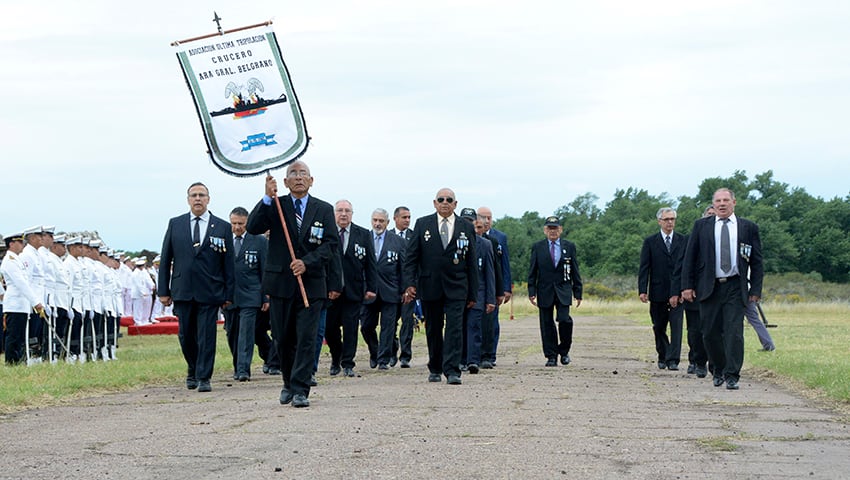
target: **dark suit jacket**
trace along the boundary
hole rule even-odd
[[[682,266],[681,290],[696,289],[697,301],[703,301],[712,295],[715,282],[715,264],[716,260],[715,245],[715,217],[706,217],[696,221],[690,235]],[[748,305],[748,296],[761,296],[764,270],[763,272],[761,245],[758,227],[755,223],[737,216],[737,235],[738,245],[731,247],[736,249],[738,270],[741,280],[741,299],[744,305]],[[748,260],[742,256],[743,246],[750,246]],[[749,273],[749,289],[747,280]]]
[[[410,240],[412,238],[414,234],[413,229],[409,228],[404,232],[404,236],[399,235],[399,233],[397,229],[393,228],[394,229],[388,229],[388,233],[389,232],[406,240]]]
[[[674,268],[682,256],[686,247],[684,235],[674,231],[672,237],[671,253],[667,251],[664,239],[660,231],[644,239],[640,257],[640,265],[638,279],[638,287],[639,293],[647,293],[651,302],[667,302],[671,296],[678,296],[680,292],[679,285],[672,285],[672,280]]]
[[[417,297],[424,301],[434,301],[444,297],[450,300],[458,300],[475,301],[478,285],[475,243],[476,234],[471,223],[455,215],[453,236],[444,250],[438,228],[438,214],[434,214],[417,219],[412,237],[408,242],[403,267],[403,284],[405,288],[412,286],[417,288]],[[462,237],[468,244],[465,252],[458,250],[458,241]],[[454,263],[456,257],[458,262]]]
[[[491,240],[476,235],[477,270],[478,276],[478,289],[476,295],[476,303],[473,309],[478,310],[485,310],[487,304],[495,305],[496,299],[496,280],[494,262],[495,261]]]
[[[380,251],[376,262],[377,274],[377,296],[381,301],[389,303],[400,303],[402,299],[402,295],[404,290],[402,284],[402,264],[404,256],[404,252],[407,245],[406,240],[397,234],[389,231],[385,231],[381,252]],[[370,236],[374,239],[374,232],[370,232]]]
[[[495,281],[495,293],[496,297],[503,297],[505,294],[505,285],[503,264],[504,256],[501,246],[497,240],[491,236],[486,240],[491,244],[493,255],[493,266]]]
[[[341,255],[344,282],[342,294],[347,300],[363,302],[366,291],[376,292],[376,263],[374,251],[374,245],[370,231],[352,223],[347,229],[348,239],[348,247],[345,253]],[[338,227],[334,225],[338,232]]]
[[[235,283],[233,307],[246,308],[252,307],[259,308],[264,302],[264,296],[262,292],[262,275],[268,251],[268,242],[263,235],[253,235],[247,233],[243,235],[242,252],[235,252]]]
[[[495,239],[498,244],[498,248],[494,250],[495,258],[500,264],[502,276],[502,284],[503,292],[512,292],[512,278],[510,266],[510,261],[506,234],[498,230],[491,228],[489,232],[489,236],[491,239]]]
[[[331,205],[311,195],[303,215],[301,233],[298,232],[291,195],[286,195],[279,198],[296,257],[304,262],[307,271],[301,276],[309,300],[323,300],[327,298],[327,273],[334,249],[339,249],[339,238]],[[291,259],[277,209],[273,198],[271,205],[265,205],[262,200],[255,206],[248,218],[247,232],[257,235],[270,231],[268,256],[263,277],[263,293],[284,298],[301,297],[297,281],[290,268]]]
[[[579,267],[576,256],[576,249],[574,244],[562,238],[560,239],[561,257],[558,264],[554,266],[550,255],[548,239],[541,240],[532,245],[530,267],[528,279],[528,293],[529,297],[535,296],[539,308],[551,308],[555,303],[556,297],[561,305],[571,305],[573,298],[582,299],[582,282],[579,271]]]
[[[231,226],[227,221],[210,214],[208,228],[202,245],[196,250],[193,246],[190,224],[192,215],[188,213],[170,219],[163,242],[158,280],[157,296],[170,296],[175,301],[195,301],[203,304],[220,305],[233,300],[234,290],[234,259]],[[224,242],[225,250],[213,248],[212,238],[219,238]]]

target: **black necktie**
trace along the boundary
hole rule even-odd
[[[235,253],[237,257],[241,252],[242,246],[242,236],[236,236],[234,240]]]
[[[340,248],[344,255],[345,251],[345,239],[346,229],[344,228],[342,229],[341,229],[339,234],[340,240]]]
[[[193,231],[193,245],[197,249],[200,245],[200,227],[199,225],[200,221],[200,217],[195,217],[194,219],[195,223]]]
[[[670,253],[672,248],[671,243],[671,238],[668,234],[665,238],[665,243],[668,253]]]

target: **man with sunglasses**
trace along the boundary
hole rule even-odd
[[[464,310],[474,306],[478,288],[477,261],[475,246],[475,231],[472,224],[461,219],[453,213],[457,205],[455,193],[450,189],[444,188],[438,191],[434,201],[435,213],[418,219],[415,224],[413,236],[409,241],[403,266],[403,283],[406,287],[402,301],[409,303],[420,298],[426,322],[426,335],[429,353],[429,382],[441,382],[441,373],[447,377],[448,384],[458,385],[462,384],[460,366],[463,337],[462,331]]]

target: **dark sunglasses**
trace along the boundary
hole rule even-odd
[[[437,197],[436,200],[439,203],[453,203],[454,201],[455,200],[451,197]]]

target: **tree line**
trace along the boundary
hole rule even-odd
[[[758,223],[760,229],[766,273],[798,272],[813,275],[825,281],[840,283],[850,282],[850,196],[828,200],[808,194],[805,189],[774,181],[772,169],[749,179],[745,171],[737,171],[729,178],[713,177],[702,180],[694,196],[682,196],[674,200],[666,192],[656,196],[637,188],[618,189],[603,210],[597,206],[599,197],[591,193],[581,195],[552,212],[561,219],[565,237],[576,244],[582,276],[600,278],[611,275],[638,275],[639,255],[644,238],[659,230],[655,215],[659,208],[668,206],[678,210],[677,231],[686,235],[707,206],[711,204],[713,192],[725,186],[735,193],[737,202],[735,214]],[[525,212],[521,218],[504,217],[494,222],[494,226],[508,235],[512,276],[515,282],[524,282],[528,276],[530,246],[544,237],[543,231],[544,217],[537,212]]]

